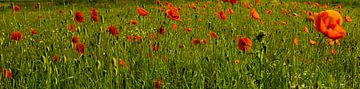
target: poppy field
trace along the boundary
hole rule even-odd
[[[167,0],[125,0],[121,2],[109,2],[105,1],[93,2],[64,3],[50,2],[0,2],[0,66],[1,70],[0,83],[0,88],[106,88],[117,89],[130,88],[161,89],[188,88],[193,89],[224,88],[228,89],[271,88],[279,89],[288,88],[336,88],[355,89],[360,88],[360,54],[359,50],[360,44],[358,27],[360,12],[360,7],[349,4],[351,0],[306,1],[302,0],[197,0],[190,1]]]

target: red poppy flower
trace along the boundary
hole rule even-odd
[[[223,10],[222,10],[217,14],[220,19],[222,20],[226,20],[227,19],[227,15],[225,14]]]
[[[231,5],[232,4],[234,4],[238,3],[238,0],[230,0]]]
[[[37,34],[36,30],[33,28],[31,28],[31,32],[33,35]]]
[[[150,13],[143,8],[139,7],[138,6],[137,11],[141,16],[145,16],[149,14]]]
[[[156,80],[155,81],[155,89],[161,89],[163,82],[162,80],[158,79]]]
[[[201,42],[198,38],[195,38],[195,40],[194,38],[192,42],[194,42],[192,43],[196,45],[200,43]]]
[[[253,18],[257,20],[258,19],[260,19],[260,17],[258,13],[254,7],[251,11],[251,14]]]
[[[346,22],[352,22],[352,18],[350,16],[346,16],[345,19]]]
[[[74,46],[76,46],[76,51],[81,54],[83,54],[85,50],[85,44],[83,43],[78,43]]]
[[[268,15],[269,14],[272,14],[274,12],[271,10],[267,10]]]
[[[22,39],[22,32],[20,31],[14,31],[16,32],[12,32],[11,37],[12,40],[19,41]]]
[[[91,16],[98,16],[99,13],[97,9],[93,8],[91,11]]]
[[[78,43],[79,37],[78,36],[74,36],[72,39],[72,41],[74,44]]]
[[[178,10],[174,9],[170,9],[166,11],[167,13],[167,17],[171,19],[172,20],[176,20],[182,22],[181,18],[180,20],[180,14],[179,16]]]
[[[13,78],[13,74],[11,70],[10,69],[6,69],[6,77],[9,78]]]
[[[230,0],[221,0],[224,2],[228,2]]]
[[[139,24],[139,21],[137,20],[131,20],[131,24],[135,25]]]
[[[307,27],[305,25],[304,27],[304,31],[305,33],[309,33],[309,31]]]
[[[20,6],[16,5],[13,6],[13,11],[15,12],[20,10],[22,8]]]
[[[314,16],[309,16],[308,19],[309,22],[315,21],[313,20],[315,19]]]
[[[151,46],[152,46],[154,51],[158,51],[159,50],[159,46],[154,44],[151,44]]]
[[[176,23],[175,22],[172,26],[172,27],[175,31],[178,27]]]
[[[337,11],[331,10],[326,10],[328,11],[323,11],[318,14],[315,21],[315,26],[317,30],[318,31],[326,36],[331,39],[340,39],[346,36],[346,32],[342,26],[341,28],[341,26],[343,22],[342,17]]]
[[[70,23],[69,28],[71,32],[75,32],[75,28],[73,24],[71,24]]]
[[[186,28],[185,26],[184,30],[190,32],[193,30],[190,28]]]
[[[57,62],[59,58],[59,56],[58,55],[54,55],[53,60],[55,62]]]
[[[247,52],[250,51],[251,47],[252,47],[252,43],[250,39],[246,37],[243,37],[239,39],[238,44],[238,49],[242,51],[246,50]]]
[[[134,36],[134,39],[139,43],[143,42],[142,41],[142,37],[137,35],[138,36]]]
[[[131,36],[129,36],[127,37],[128,41],[132,42],[133,41],[133,37]]]
[[[234,14],[234,11],[230,8],[226,11],[230,14]]]
[[[77,11],[79,12],[76,12],[75,17],[75,21],[79,23],[83,22],[84,20],[84,15],[81,11]]]
[[[166,30],[165,28],[161,26],[159,30],[160,35],[161,34],[163,34],[167,31]]]
[[[212,38],[217,39],[218,37],[218,36],[215,32],[211,31],[210,30],[210,35]]]
[[[120,33],[115,26],[111,25],[110,26],[108,30],[113,36],[116,36]]]
[[[120,59],[119,64],[123,67],[127,66],[126,65],[125,61],[122,59]]]
[[[99,22],[99,20],[98,16],[91,16],[91,18],[94,22],[95,23]]]
[[[296,45],[296,47],[299,43],[299,41],[297,37],[295,37],[293,41],[294,45]]]
[[[203,39],[202,38],[201,43],[206,44],[207,44],[208,41],[205,39]]]

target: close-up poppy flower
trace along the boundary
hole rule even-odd
[[[252,46],[252,44],[251,40],[247,37],[241,37],[238,41],[238,49],[242,51],[246,51],[249,52]]]
[[[321,12],[316,16],[315,25],[316,30],[323,34],[329,38],[334,39],[341,39],[345,37],[346,36],[346,32],[344,28],[341,26],[343,22],[342,17],[337,11],[331,10],[326,10]]]

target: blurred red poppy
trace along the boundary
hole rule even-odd
[[[252,47],[252,43],[250,39],[246,37],[241,37],[238,42],[238,49],[242,51],[248,51],[246,52],[250,51],[251,47]]]
[[[125,61],[122,59],[120,59],[119,64],[123,67],[127,66],[126,65]]]
[[[172,20],[176,20],[182,22],[182,19],[181,21],[180,16],[177,9],[170,9],[166,11],[167,13],[167,17],[171,19]]]
[[[161,89],[163,82],[162,80],[158,79],[156,80],[155,81],[155,89]]]
[[[193,30],[190,28],[186,28],[185,26],[184,30],[190,32]]]
[[[314,16],[309,16],[308,19],[309,22],[315,21],[313,20],[315,19]]]
[[[225,14],[223,10],[222,10],[216,15],[222,20],[226,20],[227,19],[227,15]]]
[[[229,14],[234,14],[234,11],[230,8],[227,10]]]
[[[218,36],[215,32],[211,31],[210,30],[210,35],[212,38],[217,39],[218,37]]]
[[[58,55],[54,55],[53,57],[53,61],[56,62],[59,60],[59,56]]]
[[[111,36],[116,36],[120,33],[117,28],[113,25],[110,25],[109,29],[107,30],[113,35]]]
[[[98,16],[99,14],[98,10],[94,8],[91,10],[91,15],[94,16]]]
[[[162,34],[166,33],[166,29],[165,28],[161,26],[159,29],[159,33]]]
[[[13,8],[13,12],[19,11],[21,8],[20,6],[16,5],[14,5]]]
[[[139,24],[139,21],[137,20],[131,20],[131,24],[135,25]]]
[[[99,17],[97,16],[91,16],[91,18],[94,22],[95,23],[99,22]]]
[[[138,14],[142,15],[140,16],[145,16],[149,14],[150,13],[143,8],[139,7],[137,9]]]
[[[346,16],[345,19],[346,22],[352,22],[352,18],[350,16]]]
[[[176,30],[177,30],[178,27],[176,23],[175,22],[172,26],[173,29]]]
[[[201,43],[206,44],[207,44],[208,41],[206,39],[202,39],[201,41],[200,39]]]
[[[70,24],[69,27],[69,28],[71,32],[75,32],[75,29],[74,24]]]
[[[258,19],[260,19],[260,17],[258,13],[254,7],[251,11],[251,14],[253,18],[257,20]]]
[[[12,32],[11,37],[12,40],[19,41],[22,39],[22,32],[20,31],[14,31],[16,32]]]
[[[238,3],[238,0],[230,0],[231,5],[232,4],[234,4]]]
[[[293,42],[296,47],[299,43],[299,41],[297,37],[295,37],[293,41]]]
[[[74,46],[76,47],[76,51],[81,54],[83,54],[85,50],[85,44],[83,43],[78,43]]]
[[[33,28],[31,28],[31,32],[33,35],[37,34],[36,30]]]
[[[79,12],[76,12],[75,17],[75,21],[79,23],[83,22],[84,20],[84,15],[81,11],[77,11]]]
[[[308,26],[304,26],[304,31],[305,33],[309,33],[309,31],[307,27]]]
[[[221,0],[224,2],[228,2],[230,0]]]
[[[74,36],[72,39],[72,41],[74,44],[78,43],[79,37],[78,36]]]
[[[10,69],[6,69],[6,77],[9,78],[13,78],[13,74],[11,70]]]
[[[196,45],[200,43],[201,42],[198,38],[195,38],[195,40],[194,38],[192,42],[194,42],[192,43]]]

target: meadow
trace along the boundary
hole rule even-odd
[[[97,2],[28,2],[0,2],[0,66],[1,70],[0,88],[78,88],[127,88],[165,89],[184,88],[199,89],[218,88],[236,89],[263,88],[273,88],[277,89],[288,88],[336,88],[355,89],[360,88],[360,72],[356,69],[360,68],[359,35],[359,24],[360,9],[354,1],[348,0],[323,0],[319,1],[289,0],[238,0],[215,0],[203,1],[149,0],[114,2],[105,0]]]

